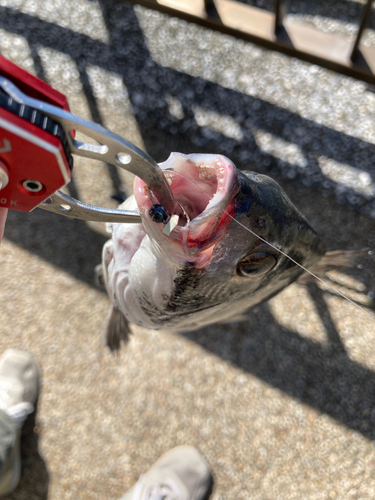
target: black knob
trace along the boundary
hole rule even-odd
[[[158,204],[156,204],[150,209],[149,214],[153,222],[160,223],[166,223],[168,219],[168,214],[166,210],[163,205]]]

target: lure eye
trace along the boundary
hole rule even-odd
[[[261,276],[265,274],[271,270],[276,264],[276,258],[272,255],[265,252],[258,252],[248,256],[242,261],[238,264],[237,269],[237,274],[241,276],[247,277],[256,276]]]

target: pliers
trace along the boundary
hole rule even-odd
[[[60,138],[64,140],[65,152],[69,155],[76,155],[106,162],[117,167],[123,168],[141,178],[152,192],[165,212],[167,218],[175,214],[181,214],[181,207],[175,201],[169,185],[156,161],[143,151],[128,141],[98,124],[77,116],[66,110],[29,96],[24,93],[11,81],[0,75],[0,95],[3,99],[0,103],[0,113],[3,102],[3,108],[21,111],[23,116],[34,116],[34,122],[47,123],[48,120],[60,127]],[[105,208],[87,204],[71,197],[61,191],[57,190],[38,205],[40,208],[69,217],[92,221],[140,223],[141,217],[139,212]],[[86,136],[94,140],[97,144],[81,142],[74,137],[76,131],[82,132]]]

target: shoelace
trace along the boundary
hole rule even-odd
[[[13,386],[12,382],[7,380],[0,380],[0,408],[4,411],[13,419],[16,424],[21,425],[26,419],[29,414],[33,412],[34,407],[31,403],[27,402],[21,402],[11,406],[9,406],[9,403],[14,396],[16,395],[16,391]]]
[[[178,500],[179,496],[177,486],[175,486],[173,481],[170,478],[168,481],[171,485],[165,484],[151,484],[142,492],[144,484],[144,478],[142,475],[134,488],[133,499],[136,500]]]
[[[23,424],[29,414],[30,414],[34,411],[34,407],[31,403],[27,402],[22,402],[17,404],[6,410],[9,416],[13,419],[15,423],[19,425],[19,426]]]

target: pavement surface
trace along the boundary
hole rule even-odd
[[[246,322],[214,326],[182,334],[135,328],[129,345],[113,357],[102,344],[109,303],[106,294],[94,285],[94,268],[100,261],[101,249],[108,236],[103,225],[67,219],[37,209],[31,214],[10,212],[0,255],[0,352],[11,346],[32,351],[41,366],[43,382],[36,417],[26,424],[23,441],[23,475],[19,486],[8,500],[118,499],[161,454],[177,444],[196,445],[210,465],[215,483],[212,500],[237,499],[375,499],[375,325],[374,314],[375,260],[370,256],[359,259],[356,266],[330,276],[340,291],[362,306],[362,310],[318,284],[293,285],[271,301],[250,311]],[[0,53],[67,94],[72,112],[101,123],[138,145],[161,162],[173,151],[223,153],[240,167],[269,174],[280,183],[330,249],[375,248],[375,95],[365,84],[255,46],[127,3],[81,0],[0,0]],[[132,192],[132,175],[103,164],[77,159],[69,193],[86,201],[112,207]],[[333,2],[328,13],[327,2],[299,2],[309,8],[307,16],[292,12],[303,21],[351,37],[362,1]],[[365,43],[372,44],[374,31],[368,30]]]

